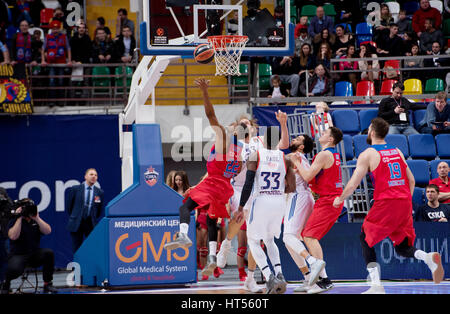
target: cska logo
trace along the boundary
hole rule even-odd
[[[155,170],[151,165],[144,174],[144,178],[146,183],[151,187],[152,187],[157,183],[158,179],[159,173],[155,171]]]

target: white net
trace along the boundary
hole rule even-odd
[[[242,54],[243,49],[248,40],[248,36],[239,36],[226,35],[222,36],[209,36],[208,39],[209,43],[215,51],[216,75],[225,75],[240,76],[241,74],[239,70],[240,59]]]

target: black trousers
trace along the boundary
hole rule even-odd
[[[31,254],[23,255],[10,255],[8,262],[6,273],[6,283],[9,284],[11,280],[15,279],[22,275],[26,267],[38,267],[43,266],[43,279],[45,283],[49,283],[53,280],[54,266],[54,255],[53,250],[45,248],[40,248]]]
[[[91,232],[94,228],[91,217],[86,218],[88,219],[82,219],[82,220],[78,229],[76,232],[72,232],[70,233],[72,241],[73,249],[74,254],[82,244],[85,238],[87,238]]]

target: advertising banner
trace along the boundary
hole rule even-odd
[[[0,113],[23,114],[29,114],[33,113],[33,107],[30,92],[26,86],[26,77],[25,75],[26,71],[15,71],[18,69],[10,65],[0,65]]]

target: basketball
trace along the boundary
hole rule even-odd
[[[210,63],[214,58],[214,49],[212,48],[207,44],[199,44],[194,51],[194,58],[196,62],[204,64]]]

